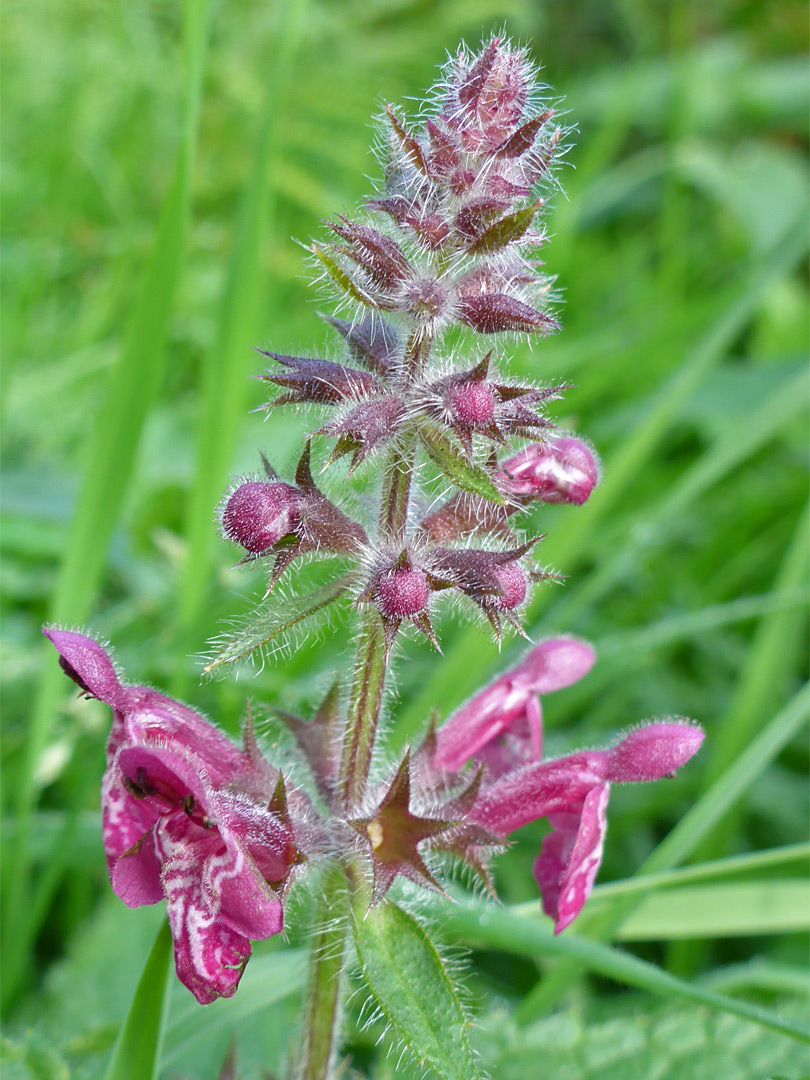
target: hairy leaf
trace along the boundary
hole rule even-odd
[[[427,421],[422,421],[419,426],[419,434],[430,457],[453,484],[465,491],[478,495],[492,502],[503,505],[504,501],[490,476],[484,469],[468,460],[461,450],[457,449],[437,426]]]
[[[434,946],[423,927],[396,905],[386,901],[366,911],[363,897],[359,895],[355,902],[352,921],[353,934],[363,974],[374,998],[399,1038],[404,1042],[421,1064],[427,1065],[443,1080],[474,1080],[481,1075],[467,1037],[468,1022],[448,975]]]
[[[291,629],[330,605],[347,589],[350,579],[348,575],[344,575],[304,595],[287,598],[282,602],[275,603],[269,610],[261,612],[228,638],[220,649],[204,667],[203,674],[209,674],[225,665],[246,659],[254,652],[268,646],[281,647],[285,644],[284,634]]]

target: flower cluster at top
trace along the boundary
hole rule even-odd
[[[540,695],[568,686],[586,675],[596,658],[589,644],[566,636],[543,641],[404,755],[379,787],[367,784],[388,657],[405,622],[437,645],[434,611],[443,596],[454,596],[490,623],[499,639],[506,623],[518,628],[534,582],[551,575],[531,562],[536,538],[517,531],[521,513],[537,504],[586,502],[600,478],[598,457],[584,439],[554,427],[546,408],[567,389],[514,380],[505,369],[503,341],[516,334],[543,335],[559,328],[548,309],[549,281],[539,274],[534,254],[544,241],[540,187],[549,181],[563,133],[551,109],[537,99],[533,69],[524,52],[494,37],[475,56],[463,52],[450,61],[418,128],[389,106],[385,111],[385,182],[356,221],[341,216],[328,223],[328,240],[310,246],[314,260],[349,311],[326,318],[344,343],[341,360],[266,353],[274,365],[261,378],[282,390],[267,403],[268,412],[288,403],[314,405],[326,413],[308,438],[292,477],[280,478],[265,459],[263,476],[243,477],[225,494],[220,511],[222,535],[268,569],[267,602],[278,579],[303,559],[339,557],[341,590],[352,595],[363,622],[347,710],[339,680],[311,720],[281,714],[308,765],[310,785],[292,786],[264,757],[248,723],[240,750],[198,714],[150,689],[123,684],[103,647],[82,634],[46,627],[65,671],[84,692],[109,704],[114,717],[103,787],[104,841],[114,891],[131,907],[166,899],[179,977],[202,1003],[234,992],[254,940],[282,930],[284,897],[293,879],[324,858],[366,867],[370,902],[381,902],[398,875],[441,891],[434,851],[462,859],[492,888],[487,862],[516,828],[543,817],[552,825],[533,868],[545,909],[560,932],[577,916],[593,884],[601,859],[611,783],[651,781],[672,774],[696,752],[704,736],[697,726],[679,719],[640,726],[610,747],[543,761]],[[357,521],[314,483],[310,455],[326,440],[329,465],[349,456],[349,470],[380,463],[383,480],[379,512],[374,521]],[[428,460],[444,485],[444,499],[431,503],[414,479]],[[442,339],[455,326],[460,343],[447,352]]]

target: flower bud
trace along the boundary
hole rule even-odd
[[[492,421],[495,413],[496,399],[491,386],[484,380],[472,380],[455,385],[449,396],[449,405],[454,421],[468,427],[487,424]]]
[[[522,604],[526,597],[528,587],[524,572],[517,561],[496,566],[491,574],[501,591],[500,595],[487,597],[487,605],[500,611],[510,611]]]
[[[533,444],[502,464],[498,483],[505,494],[539,499],[548,503],[568,503],[580,505],[586,502],[600,478],[600,468],[598,456],[583,440],[570,436],[551,437],[547,442]]]
[[[606,775],[611,782],[643,782],[659,779],[673,774],[695,754],[703,742],[705,732],[697,725],[678,718],[667,721],[647,724],[634,730],[605,754],[607,761]]]
[[[394,568],[380,576],[377,583],[375,600],[380,612],[389,619],[400,619],[415,616],[427,608],[430,591],[425,573],[419,568],[412,566]]]
[[[222,515],[222,529],[224,536],[254,554],[266,551],[283,538],[293,532],[298,519],[302,494],[295,488],[282,482],[258,482],[250,481],[240,485],[229,497]]]

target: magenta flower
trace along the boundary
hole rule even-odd
[[[166,899],[178,977],[202,1004],[234,993],[251,952],[250,939],[263,939],[282,931],[282,902],[276,890],[283,885],[298,854],[289,818],[268,808],[280,774],[266,762],[249,736],[243,752],[197,713],[149,688],[122,684],[104,647],[84,635],[48,627],[43,631],[59,651],[61,667],[86,693],[107,703],[113,709],[113,723],[107,747],[107,766],[102,787],[103,839],[113,890],[131,908]]]
[[[529,765],[496,779],[482,790],[468,820],[503,838],[525,824],[545,816],[554,830],[544,838],[540,852],[534,864],[534,874],[542,895],[544,912],[555,920],[555,934],[563,930],[576,918],[591,891],[601,860],[606,827],[606,811],[611,782],[646,782],[672,775],[697,752],[705,736],[700,727],[687,721],[677,720],[649,724],[632,732],[613,747],[603,751],[584,751],[553,761]]]
[[[504,673],[466,703],[439,729],[433,763],[435,767],[447,771],[455,771],[472,757],[487,762],[491,775],[499,775],[518,764],[540,760],[542,753],[542,716],[539,695],[561,689],[581,679],[592,668],[596,653],[588,643],[571,638],[557,638],[543,641],[530,650],[517,666]]]

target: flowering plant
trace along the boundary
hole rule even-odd
[[[68,677],[114,710],[103,785],[104,841],[113,889],[130,907],[166,901],[178,976],[202,1004],[234,994],[255,941],[282,931],[286,896],[296,881],[317,880],[322,895],[319,925],[328,926],[329,949],[318,935],[313,946],[306,1026],[294,1074],[312,1079],[336,1075],[347,936],[351,936],[370,994],[405,1044],[441,1075],[479,1075],[457,999],[424,928],[389,894],[399,878],[444,893],[449,861],[460,860],[494,893],[491,859],[517,828],[544,817],[551,827],[533,867],[544,910],[560,933],[574,921],[588,898],[601,861],[611,783],[652,781],[673,774],[698,751],[701,728],[678,717],[639,726],[607,747],[544,760],[540,697],[584,678],[596,659],[590,644],[565,636],[533,643],[525,656],[392,763],[378,732],[393,652],[411,625],[438,650],[437,611],[453,602],[489,625],[498,639],[516,629],[535,585],[556,575],[533,560],[539,538],[520,531],[521,514],[536,503],[584,504],[600,479],[597,454],[583,438],[556,429],[548,408],[568,387],[517,380],[508,375],[505,344],[517,333],[537,338],[558,330],[550,281],[538,270],[537,252],[548,241],[542,224],[545,196],[567,134],[537,90],[535,74],[525,52],[494,36],[476,55],[463,51],[451,60],[417,127],[388,105],[382,119],[385,181],[355,220],[337,216],[309,252],[324,281],[339,298],[341,314],[325,316],[344,344],[340,360],[265,352],[270,365],[260,378],[276,389],[265,409],[298,403],[322,409],[291,476],[282,479],[263,457],[263,474],[241,478],[222,499],[221,534],[268,573],[258,619],[226,642],[205,668],[211,672],[266,645],[274,611],[280,626],[302,623],[347,596],[357,613],[356,654],[350,680],[339,679],[311,720],[281,713],[306,759],[311,783],[292,784],[285,761],[268,761],[248,721],[241,750],[193,710],[151,689],[124,684],[104,647],[81,633],[46,627]],[[328,468],[340,462],[382,477],[377,512],[360,521],[314,480],[312,461],[325,448]],[[454,1024],[447,1037],[457,1072],[387,977],[392,964],[428,986]],[[330,579],[315,592],[279,601],[274,586],[305,560],[326,560]],[[424,497],[438,478],[445,495],[430,502]]]

